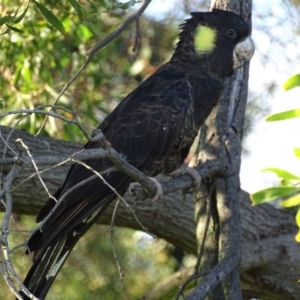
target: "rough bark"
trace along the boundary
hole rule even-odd
[[[235,71],[231,77],[225,80],[223,95],[201,129],[199,148],[199,156],[197,161],[201,164],[208,160],[219,160],[220,167],[216,175],[211,178],[209,182],[203,184],[203,188],[197,193],[195,203],[196,228],[198,245],[198,263],[197,273],[201,275],[201,281],[188,296],[188,300],[206,299],[213,300],[233,299],[238,300],[242,299],[241,287],[238,269],[242,259],[242,239],[239,197],[240,191],[240,177],[241,149],[243,133],[243,124],[247,99],[248,90],[249,62]],[[216,0],[211,2],[211,7],[233,11],[239,14],[251,24],[252,0],[246,0],[239,1],[233,0]]]
[[[268,204],[254,207],[250,204],[249,195],[242,190],[239,195],[242,224],[242,261],[240,272],[243,294],[245,300],[254,297],[265,299],[300,299],[300,288],[298,284],[300,258],[299,254],[300,245],[295,242],[294,236],[297,230],[293,216]],[[196,254],[197,250],[196,241],[196,225],[194,219],[194,204],[193,197],[188,194],[183,202],[181,193],[171,193],[164,196],[162,200],[150,206],[147,202],[139,201],[135,204],[131,196],[126,196],[127,201],[134,209],[138,217],[145,227],[152,233],[179,247],[189,253]],[[12,134],[10,140],[10,146],[18,138],[22,138],[31,151],[33,157],[52,155],[68,155],[80,149],[82,145],[40,137],[36,138],[24,132],[15,130]],[[20,214],[36,214],[41,206],[46,201],[47,196],[37,178],[33,178],[25,183],[13,193],[14,205],[14,212]],[[45,173],[42,176],[50,191],[55,191],[63,181],[68,167],[64,166]],[[120,205],[115,223],[116,225],[141,230],[131,213],[124,205]],[[110,224],[111,220],[112,207],[110,207],[98,221],[102,224]],[[34,172],[28,168],[24,168],[16,184]],[[11,130],[10,128],[1,127],[2,136],[6,139]],[[4,146],[3,141],[0,140],[0,153],[2,157]],[[4,165],[4,172],[8,171],[11,166]]]

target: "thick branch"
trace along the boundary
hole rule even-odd
[[[241,276],[243,295],[268,299],[300,299],[300,288],[297,283],[298,277],[298,267],[300,263],[299,251],[300,245],[295,242],[294,236],[297,231],[292,215],[268,205],[252,207],[247,193],[240,191],[240,199],[242,226],[242,255]],[[194,204],[191,195],[187,195],[184,201],[180,192],[165,195],[163,199],[151,206],[143,201],[138,201],[134,206],[134,199],[129,195],[125,196],[129,203],[134,209],[138,217],[150,232],[181,248],[186,252],[196,254],[196,246],[194,214]],[[40,137],[36,138],[20,131],[15,131],[11,138],[11,143],[18,138],[22,138],[31,151],[32,156],[52,155],[50,156],[60,155],[67,156],[81,149],[81,145]],[[12,194],[14,201],[13,211],[17,213],[36,214],[41,206],[46,201],[47,196],[38,179],[34,178],[25,183]],[[43,179],[51,192],[55,191],[64,180],[68,167],[64,166],[43,174]],[[140,230],[141,228],[134,219],[131,212],[121,203],[115,221],[116,225]],[[110,224],[113,207],[110,207],[98,221],[102,224]],[[18,179],[19,182],[33,172],[26,167]],[[2,136],[6,137],[10,133],[10,128],[1,127]],[[5,165],[3,170],[7,173],[10,167]],[[0,155],[4,145],[0,140]],[[190,179],[185,177],[181,181]],[[172,190],[172,184],[168,187]]]

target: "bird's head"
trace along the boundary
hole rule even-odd
[[[179,40],[173,58],[176,62],[181,61],[182,66],[186,65],[186,68],[193,68],[192,72],[197,72],[197,68],[201,72],[208,72],[220,78],[223,78],[230,75],[234,69],[241,66],[253,56],[254,52],[254,44],[250,36],[250,28],[247,22],[241,17],[231,12],[215,9],[211,12],[195,12],[191,13],[192,17],[183,24],[181,26],[182,31],[179,36]]]

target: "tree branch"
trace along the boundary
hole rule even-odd
[[[247,87],[249,62],[241,68],[235,71],[231,78],[226,79],[223,94],[217,105],[201,129],[200,144],[199,164],[208,159],[220,159],[220,165],[224,166],[224,174],[217,174],[210,183],[205,185],[205,192],[199,191],[196,196],[196,212],[197,236],[199,251],[198,261],[200,261],[199,267],[192,276],[209,272],[199,283],[197,287],[186,297],[190,300],[199,299],[231,299],[242,300],[238,268],[242,255],[241,242],[241,226],[239,204],[239,195],[240,183],[239,176],[241,157],[242,132],[247,96]],[[213,1],[210,7],[234,11],[249,20],[251,15],[252,9],[251,1],[233,1]],[[209,225],[206,230],[207,215],[209,215]],[[206,202],[198,199],[205,198]],[[203,243],[203,236],[207,237]]]
[[[300,288],[298,284],[300,259],[299,255],[300,245],[296,243],[294,237],[298,230],[294,222],[294,217],[288,213],[277,209],[267,204],[253,207],[246,192],[240,191],[239,200],[241,210],[242,238],[242,260],[240,270],[240,275],[243,294],[245,298],[258,298],[280,300],[285,298],[290,299],[300,299]],[[147,229],[153,234],[164,239],[187,252],[193,254],[197,253],[195,230],[196,226],[194,219],[194,199],[189,193],[183,202],[181,192],[174,192],[166,195],[161,200],[150,206],[143,201],[135,201],[132,195],[126,194],[124,198],[131,207],[133,207],[138,218]],[[80,150],[83,145],[45,138],[32,136],[24,132],[15,130],[11,136],[11,141],[21,138],[30,149],[33,157],[49,155],[53,156],[57,155],[65,157]],[[25,183],[17,190],[13,194],[14,203],[13,208],[13,213],[37,214],[40,208],[47,199],[47,195],[36,177]],[[52,194],[61,185],[64,180],[68,167],[64,166],[42,174],[43,179]],[[118,208],[118,212],[114,221],[115,225],[130,228],[137,230],[142,230],[140,226],[134,219],[131,212],[122,202]],[[188,175],[164,183],[163,187],[169,189],[185,186],[185,182],[192,183]],[[98,221],[109,226],[114,206],[114,202]],[[32,173],[32,169],[26,166],[16,180],[16,185],[25,178]],[[5,139],[12,130],[6,127],[0,127],[2,135]],[[3,170],[7,175],[12,166],[4,164]],[[0,140],[0,155],[2,155],[4,143]],[[166,177],[159,177],[161,182]],[[11,146],[16,149],[15,145]]]

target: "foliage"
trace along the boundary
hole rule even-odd
[[[70,80],[86,60],[86,51],[118,26],[124,16],[124,10],[117,7],[116,1],[72,1],[48,1],[37,6],[36,2],[31,2],[26,6],[21,3],[8,1],[3,3],[2,24],[0,28],[1,48],[0,58],[2,62],[0,69],[1,74],[0,81],[1,90],[0,103],[0,108],[6,111],[32,108],[42,104],[52,104],[68,80]],[[174,35],[158,24],[151,28],[147,28],[143,22],[141,26],[142,46],[138,54],[132,52],[135,36],[135,27],[130,27],[118,38],[101,51],[86,68],[83,73],[64,95],[58,104],[72,110],[76,108],[76,112],[83,124],[88,124],[87,129],[98,124],[114,106],[132,90],[140,80],[156,69],[149,62],[157,64],[166,56],[166,51],[163,56],[161,49],[171,51],[174,45]],[[57,138],[81,140],[83,136],[76,127],[54,119],[48,119],[44,134]],[[17,126],[34,134],[40,126],[45,118],[40,115],[32,114],[29,118],[22,120]],[[1,120],[1,124],[13,127],[18,121],[13,115]],[[149,38],[156,41],[157,49],[152,52],[149,46]],[[58,17],[60,23],[55,22],[51,15]],[[18,32],[11,29],[12,23],[17,28]],[[48,13],[48,18],[44,18],[46,9]],[[137,69],[138,63],[142,66]],[[159,55],[160,61],[156,60]],[[128,75],[133,74],[134,78]]]
[[[288,171],[282,169],[276,168],[267,168],[262,171],[268,171],[272,172],[277,175],[280,180],[280,187],[266,188],[268,189],[261,190],[251,195],[251,199],[253,200],[254,204],[259,204],[268,202],[276,200],[281,200],[280,205],[285,208],[297,207],[296,222],[299,228],[299,232],[296,236],[296,240],[300,243],[300,174],[298,175],[293,174]],[[291,110],[271,115],[265,120],[269,122],[285,120],[293,118],[300,116],[300,108]],[[296,87],[300,87],[300,74],[297,74],[288,79],[282,87],[287,91]],[[294,154],[298,160],[300,157],[300,149],[295,147]]]
[[[74,75],[86,60],[86,51],[118,26],[124,18],[127,9],[134,5],[136,1],[122,2],[105,0],[79,1],[75,0],[63,1],[50,0],[25,2],[4,0],[0,5],[0,40],[1,46],[0,85],[1,89],[0,106],[1,111],[11,111],[19,109],[32,109],[40,105],[53,104],[63,87]],[[101,292],[101,299],[134,299],[144,293],[162,278],[172,273],[176,261],[170,257],[170,246],[163,241],[149,241],[142,233],[116,228],[116,248],[125,277],[125,288],[120,280],[109,239],[109,228],[94,226],[75,248],[68,261],[60,273],[48,299],[66,299],[67,295],[73,299],[98,299]],[[144,18],[140,20],[140,42],[137,54],[132,51],[136,35],[135,26],[128,27],[121,35],[97,54],[85,69],[79,78],[68,89],[58,104],[76,112],[81,122],[88,129],[99,124],[117,103],[122,99],[142,80],[154,71],[162,62],[170,57],[175,45],[177,28],[171,24],[165,25],[152,21],[150,26],[149,21]],[[57,119],[49,118],[42,133],[47,136],[75,141],[84,141],[83,135],[76,127]],[[22,119],[20,115],[11,115],[1,119],[1,125],[14,126],[35,134],[44,120],[44,115],[32,114]],[[10,238],[14,244],[18,244],[26,239],[30,233],[22,231],[34,228],[36,224],[31,217],[15,215],[13,228],[17,231],[10,234]],[[31,263],[22,246],[12,254],[19,274],[25,274]],[[0,291],[0,299],[9,299],[9,291],[3,287]],[[73,117],[65,113],[64,117]],[[1,286],[5,285],[1,280]]]
[[[289,78],[283,86],[283,88],[287,91],[296,87],[300,87],[300,74],[297,74]]]

